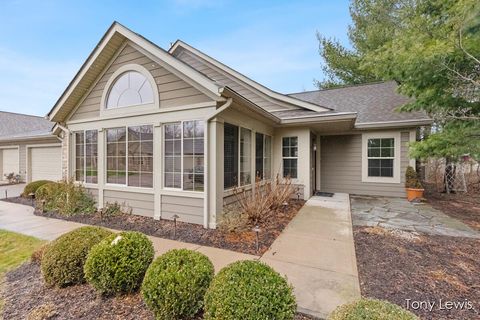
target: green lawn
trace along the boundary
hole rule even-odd
[[[4,230],[0,230],[0,286],[3,281],[5,274],[9,271],[17,267],[29,258],[34,250],[41,246],[45,242],[36,238]],[[3,301],[0,297],[0,316],[2,313],[3,305]]]

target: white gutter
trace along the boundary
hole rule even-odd
[[[429,119],[425,119],[417,120],[419,119],[414,119],[412,120],[402,120],[392,121],[376,122],[360,123],[355,125],[355,128],[360,129],[387,127],[409,126],[428,125],[432,124],[433,120]]]
[[[219,108],[206,117],[205,120],[206,127],[204,133],[205,138],[204,153],[204,213],[204,228],[209,228],[209,193],[210,195],[209,188],[209,172],[208,168],[209,162],[209,121],[220,113],[224,111],[232,105],[233,99],[229,97],[226,102]]]

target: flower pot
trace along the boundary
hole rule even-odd
[[[407,195],[407,199],[408,201],[412,201],[416,199],[420,199],[423,198],[424,189],[418,189],[410,188],[406,188]]]

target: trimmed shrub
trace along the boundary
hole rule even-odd
[[[48,245],[41,258],[41,270],[46,283],[52,285],[62,287],[85,282],[83,267],[88,253],[91,248],[113,233],[100,227],[85,226],[72,231],[61,236]]]
[[[37,204],[37,208],[44,205],[39,203],[45,200],[45,205],[42,209],[49,211],[54,211],[62,215],[69,216],[84,214],[91,214],[96,212],[95,200],[92,197],[83,186],[76,183],[72,180],[64,180],[57,183],[49,183],[44,185],[38,189],[36,194]]]
[[[182,249],[180,250],[172,250],[159,257],[151,264],[146,273],[142,286],[142,294],[147,305],[154,313],[158,319],[176,319],[191,318],[202,308],[203,304],[204,295],[212,280],[214,275],[214,268],[212,263],[204,254],[190,250]]]
[[[22,197],[29,197],[30,192],[31,193],[36,194],[36,191],[42,186],[49,183],[52,183],[52,181],[46,180],[39,180],[28,183],[26,186],[25,185],[22,195]]]
[[[122,232],[118,234],[112,235],[93,247],[88,255],[84,268],[85,275],[88,283],[92,285],[96,290],[103,294],[131,293],[140,287],[146,271],[153,259],[154,255],[154,250],[152,242],[144,234],[137,232]]]
[[[406,178],[405,183],[405,187],[407,188],[418,189],[422,189],[423,187],[418,176],[418,174],[414,169],[413,167],[409,166],[408,166],[406,170],[405,177]]]
[[[329,315],[328,320],[343,320],[366,319],[400,320],[413,320],[418,319],[414,314],[404,309],[399,306],[386,301],[371,299],[360,299],[358,301],[340,306]]]
[[[268,319],[275,319],[280,320],[293,319],[296,311],[296,303],[292,288],[283,277],[270,267],[263,263],[258,261],[240,261],[231,264],[221,270],[214,278],[205,296],[204,319],[208,320],[210,319],[233,320],[240,319],[245,320]]]

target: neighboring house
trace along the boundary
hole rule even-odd
[[[13,173],[20,176],[21,182],[27,182],[44,179],[53,180],[58,180],[62,179],[61,163],[61,144],[59,139],[52,134],[53,123],[41,117],[15,113],[0,111],[0,180],[6,180],[6,175]]]
[[[100,208],[115,201],[131,207],[134,214],[169,219],[176,214],[182,220],[214,228],[225,204],[233,201],[232,188],[236,186],[251,188],[256,175],[268,180],[278,175],[291,177],[302,198],[309,199],[315,190],[404,197],[403,181],[406,167],[415,161],[408,157],[407,144],[415,140],[417,127],[430,124],[431,120],[422,113],[398,113],[393,110],[409,100],[395,92],[396,84],[389,82],[285,95],[270,90],[179,40],[167,52],[118,23],[113,23],[49,113],[49,120],[56,123],[53,132],[62,138],[63,154],[62,170],[65,177],[73,176],[87,187],[96,198]]]

